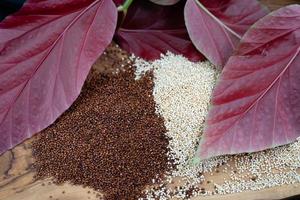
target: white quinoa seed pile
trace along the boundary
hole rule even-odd
[[[211,94],[216,78],[216,71],[214,70],[209,62],[195,63],[191,62],[180,56],[176,56],[170,53],[158,60],[154,61],[152,64],[154,67],[154,77],[155,86],[153,92],[154,98],[157,104],[157,112],[164,117],[166,129],[168,130],[167,135],[171,138],[170,145],[171,153],[170,157],[174,160],[177,167],[177,171],[174,171],[174,176],[179,175],[186,175],[187,171],[185,169],[189,164],[188,162],[194,155],[197,143],[203,128],[203,123],[208,112],[208,108]]]
[[[231,156],[231,158],[234,162],[235,174],[233,170],[227,170],[230,175],[230,180],[225,180],[223,184],[215,184],[218,192],[222,194],[231,193],[241,192],[247,190],[258,190],[271,187],[285,184],[289,184],[300,183],[300,137],[298,140],[291,144],[259,152],[248,154],[243,154],[239,155]]]
[[[170,160],[175,161],[176,167],[173,171],[166,175],[166,181],[157,187],[147,190],[147,199],[161,199],[161,200],[173,198],[186,199],[194,196],[232,193],[241,192],[247,190],[257,190],[278,185],[296,183],[300,183],[300,176],[298,171],[300,167],[300,139],[292,144],[265,151],[256,153],[231,156],[222,156],[203,161],[198,165],[193,165],[191,161],[194,157],[197,145],[201,137],[205,119],[209,108],[212,91],[219,73],[209,62],[200,62],[194,63],[179,55],[175,55],[170,52],[165,55],[161,55],[161,59],[149,62],[139,58],[131,57],[136,68],[136,79],[139,79],[146,71],[153,70],[154,78],[154,86],[153,93],[157,106],[157,113],[161,115],[165,121],[165,125],[168,131],[166,134],[170,138],[170,142],[169,146],[170,150],[169,155]],[[214,173],[224,174],[222,181],[215,182],[211,179]],[[175,187],[170,185],[179,177],[181,177],[182,182]],[[204,182],[210,183],[208,187]]]

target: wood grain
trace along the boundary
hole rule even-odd
[[[34,179],[33,159],[31,153],[31,139],[19,145],[15,148],[7,152],[0,157],[0,200],[51,200],[49,199],[58,200],[97,200],[101,194],[89,188],[84,188],[80,186],[74,186],[69,184],[57,185],[53,184],[50,179],[38,180]],[[240,193],[225,195],[218,195],[192,198],[195,200],[201,199],[210,200],[224,200],[228,199],[233,200],[238,200],[242,198],[244,200],[257,200],[261,199],[268,200],[278,199],[294,195],[300,194],[300,184],[296,184],[292,185],[287,185],[279,187],[275,187],[258,191],[249,191]],[[221,172],[209,178],[215,182],[222,181],[227,175]],[[212,186],[206,183],[202,186],[208,189]],[[180,179],[174,184],[178,185],[181,180]]]
[[[31,144],[32,138],[19,145],[13,149],[8,151],[0,156],[0,200],[79,200],[97,200],[102,195],[98,192],[96,192],[89,188],[84,188],[80,186],[74,186],[68,183],[61,185],[55,185],[49,179],[41,180],[35,180],[34,177],[35,174],[33,166],[33,158],[31,152]],[[224,200],[228,199],[233,200],[237,200],[241,199],[246,200],[260,200],[258,199],[270,200],[283,198],[294,195],[300,195],[300,184],[295,184],[293,185],[287,185],[256,191],[249,191],[240,193],[225,195],[217,195],[193,198],[193,199],[218,200]],[[271,10],[277,9],[285,5],[296,3],[300,3],[300,0],[261,0],[261,2],[268,6]],[[93,67],[96,69],[102,71],[110,70],[111,66],[114,65],[114,59],[100,58]],[[210,178],[216,182],[220,182],[229,175],[221,172],[210,177]],[[212,186],[206,183],[202,186],[209,190]],[[120,53],[119,57],[121,58],[125,54]],[[175,183],[176,184],[180,184],[180,179]]]

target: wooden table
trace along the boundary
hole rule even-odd
[[[94,200],[99,199],[97,195],[101,195],[88,188],[84,188],[80,186],[73,186],[69,184],[66,184],[58,186],[53,184],[49,179],[43,180],[34,180],[33,159],[31,153],[31,140],[28,140],[0,156],[0,200],[46,200],[50,199],[57,200],[88,200],[86,199]],[[196,199],[215,200],[226,200],[224,199],[236,200],[243,199],[243,200],[266,199],[278,199],[294,195],[300,195],[300,184],[296,184],[292,185],[288,185],[266,189],[258,191],[250,191],[222,196],[218,195],[194,198]],[[295,3],[300,3],[300,0],[260,0],[266,5],[273,10],[288,4]],[[110,63],[104,63],[100,61],[96,63],[96,68],[100,66],[100,68],[107,67]],[[215,179],[223,179],[224,174],[220,173]]]

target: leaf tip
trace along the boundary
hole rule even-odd
[[[199,164],[201,160],[196,154],[195,157],[191,160],[191,164],[195,166],[195,165],[199,165]]]

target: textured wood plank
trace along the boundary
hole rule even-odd
[[[41,180],[34,180],[34,170],[32,167],[33,160],[32,159],[30,144],[30,140],[7,152],[0,157],[1,168],[0,169],[1,173],[0,178],[0,200],[45,200],[50,199],[57,200],[55,199],[64,200],[84,200],[86,199],[97,200],[100,194],[89,188],[84,188],[80,186],[74,186],[69,184],[57,185],[53,184],[49,179]],[[241,199],[246,200],[262,199],[267,200],[283,198],[293,195],[300,194],[300,184],[293,185],[288,185],[266,189],[259,191],[251,191],[221,196],[217,195],[204,197],[198,197],[192,199],[220,200],[227,200],[225,199],[237,200]],[[209,174],[205,175],[215,182],[222,181],[224,177],[229,176],[226,174],[221,172],[210,177]],[[202,185],[204,188],[211,189],[212,185],[206,183]],[[176,184],[176,185],[180,182],[179,178]]]
[[[33,159],[31,153],[31,140],[28,140],[0,156],[0,200],[59,200],[97,200],[100,194],[89,188],[84,188],[80,186],[73,186],[69,184],[57,185],[53,184],[49,179],[41,180],[35,180],[34,178]],[[293,185],[288,185],[266,189],[259,191],[249,191],[241,193],[219,196],[221,195],[217,195],[206,197],[198,197],[193,199],[220,200],[228,199],[233,200],[237,200],[241,199],[246,200],[262,199],[267,200],[284,198],[293,195],[300,195],[300,184],[295,184]],[[260,0],[266,5],[273,10],[292,3],[300,3],[300,0]],[[111,66],[114,65],[114,59],[107,59],[100,58],[93,67],[101,71],[110,71]],[[224,177],[228,177],[228,175],[224,173],[218,173],[210,177],[206,175],[215,182],[222,181]],[[212,185],[206,183],[202,186],[211,190]],[[121,52],[117,55],[120,57],[124,56]],[[179,179],[176,184],[181,181]]]

